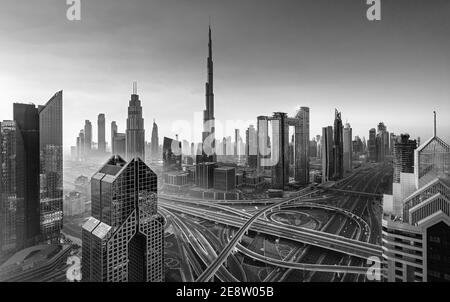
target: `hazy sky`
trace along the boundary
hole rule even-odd
[[[366,18],[366,0],[275,0],[82,0],[81,22],[69,22],[66,18],[67,4],[61,0],[2,0],[0,7],[0,120],[12,119],[12,102],[44,104],[57,90],[64,90],[64,146],[74,145],[76,136],[87,118],[93,122],[95,142],[97,140],[97,113],[106,113],[107,131],[106,136],[109,144],[109,124],[116,119],[120,131],[124,132],[127,108],[133,81],[138,81],[138,93],[142,99],[146,129],[146,139],[150,141],[152,120],[156,117],[161,137],[179,135],[183,138],[191,139],[188,127],[172,130],[176,121],[185,120],[197,128],[194,138],[200,141],[201,117],[194,122],[195,113],[200,115],[205,105],[204,88],[206,77],[207,35],[210,16],[213,30],[213,56],[215,67],[215,115],[218,122],[225,124],[227,120],[256,121],[256,117],[279,111],[294,115],[297,106],[311,107],[311,136],[321,133],[321,127],[333,124],[334,107],[342,111],[343,120],[351,123],[354,135],[368,136],[368,131],[382,121],[395,133],[405,132],[427,139],[432,135],[432,110],[438,110],[438,135],[450,142],[450,0],[382,0],[381,22],[369,22]]]

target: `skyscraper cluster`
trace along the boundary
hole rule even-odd
[[[409,135],[402,135],[394,145],[394,172],[393,195],[385,195],[383,202],[382,238],[383,252],[383,278],[387,281],[422,282],[435,282],[450,281],[450,254],[449,250],[450,242],[450,146],[436,135],[436,117],[435,117],[433,137],[416,149],[416,142],[409,140]]]
[[[388,133],[386,125],[382,122],[380,122],[377,127],[377,129],[373,128],[369,130],[368,151],[368,160],[372,162],[383,162],[387,160],[392,155],[395,142],[395,135],[392,133]]]
[[[63,125],[62,116],[62,107],[63,95],[61,90],[53,96],[44,106],[36,106],[32,104],[24,104],[14,103],[13,108],[13,120],[0,123],[0,252],[4,253],[22,249],[44,241],[58,241],[62,227],[63,215],[63,172],[62,129]]]

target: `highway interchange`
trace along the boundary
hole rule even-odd
[[[221,203],[164,195],[159,195],[159,207],[167,222],[167,237],[173,244],[169,252],[169,259],[173,257],[178,259],[179,266],[175,268],[179,272],[177,281],[208,281],[212,280],[227,281],[365,281],[366,259],[372,256],[381,257],[380,240],[381,200],[379,196],[388,190],[392,169],[390,165],[368,164],[358,169],[350,176],[338,183],[333,189],[311,186],[297,192],[294,197],[266,200],[247,200],[231,203]]]

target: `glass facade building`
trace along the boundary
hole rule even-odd
[[[164,282],[164,218],[157,213],[157,176],[141,159],[136,158],[127,163],[120,156],[114,156],[91,178],[92,216],[82,227],[82,269],[83,281],[100,282]]]
[[[53,96],[44,106],[39,106],[39,123],[40,169],[40,230],[43,240],[48,241],[58,241],[63,224],[63,146],[62,142],[63,120],[62,114],[63,98],[63,94],[61,90]]]

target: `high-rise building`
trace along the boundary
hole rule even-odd
[[[344,174],[343,151],[343,126],[341,116],[341,112],[335,110],[334,133],[333,141],[334,141],[333,147],[334,161],[334,169],[333,180],[339,180],[343,178]]]
[[[61,90],[53,96],[44,106],[39,106],[39,119],[40,171],[40,215],[41,219],[40,223],[41,235],[43,240],[54,242],[58,243],[63,224],[63,127],[63,94]]]
[[[159,156],[159,144],[158,127],[155,120],[154,120],[152,129],[151,146],[151,156],[152,160],[158,160]]]
[[[309,172],[310,174],[310,154],[309,150],[310,136],[310,109],[307,107],[301,107],[297,112],[295,117],[296,121],[295,126],[295,142],[294,146],[295,156],[295,181],[303,185],[308,184],[310,179]]]
[[[126,132],[126,157],[128,161],[136,157],[140,157],[143,161],[145,158],[145,140],[144,119],[143,119],[141,102],[137,93],[137,83],[133,83],[133,90],[129,104],[128,111],[127,125]]]
[[[344,170],[346,172],[350,172],[352,171],[353,151],[352,130],[352,129],[349,123],[346,123],[345,127],[343,130],[343,154],[344,162],[343,160]]]
[[[38,109],[32,104],[22,104],[14,103],[13,108],[17,132],[17,136],[21,136],[22,144],[16,144],[16,161],[17,165],[16,174],[21,180],[16,182],[17,194],[18,198],[24,201],[18,210],[19,222],[20,227],[17,230],[17,248],[22,249],[34,245],[40,241],[40,196],[39,192],[40,152],[39,127],[39,114]]]
[[[273,164],[272,167],[272,187],[275,189],[284,189],[285,185],[289,184],[289,156],[288,152],[289,136],[289,127],[287,119],[287,114],[280,112],[275,112],[272,118],[272,128],[273,148],[271,149],[272,159]]]
[[[77,154],[78,160],[82,160],[84,158],[85,152],[85,140],[84,129],[81,129],[77,138]]]
[[[157,175],[139,158],[135,158],[127,163],[119,156],[114,156],[91,178],[92,194],[92,215],[82,227],[82,281],[99,282],[164,282],[164,218],[157,213]]]
[[[382,272],[384,281],[407,282],[435,282],[450,281],[450,146],[436,135],[436,118],[435,120],[433,137],[415,150],[414,173],[400,173],[400,184],[393,183],[393,196],[385,195],[383,202],[382,238],[383,254]],[[406,152],[409,153],[414,144],[404,137],[407,142]]]
[[[334,169],[335,165],[334,165],[333,142],[333,126],[329,126],[322,129],[321,144],[322,166],[322,181],[323,183],[327,182],[332,179],[334,173]]]
[[[207,81],[205,85],[206,107],[204,111],[203,122],[204,122],[203,126],[202,141],[203,145],[202,150],[202,155],[201,162],[216,162],[215,147],[215,127],[214,106],[213,73],[212,46],[211,29],[209,26],[209,41],[208,48],[207,71]]]
[[[181,142],[165,137],[164,136],[163,147],[163,167],[165,171],[182,170],[182,147]]]
[[[99,114],[98,117],[98,151],[101,153],[106,153],[106,149],[105,130],[105,114]]]
[[[85,141],[84,146],[85,148],[84,153],[85,155],[89,155],[91,153],[92,145],[92,125],[90,121],[89,120],[85,120],[84,133],[84,137]]]
[[[195,178],[195,182],[196,186],[207,189],[213,188],[214,184],[214,171],[217,167],[217,163],[213,162],[200,162],[202,163],[197,163],[196,167]]]
[[[417,142],[414,140],[409,140],[410,136],[407,134],[402,134],[398,139],[393,142],[394,145],[393,150],[393,157],[394,175],[393,179],[394,183],[400,183],[400,177],[401,173],[414,173],[414,152],[417,147]]]
[[[115,153],[114,142],[114,138],[116,134],[118,131],[118,127],[116,121],[113,121],[111,124],[111,149],[113,156]]]
[[[236,187],[236,169],[233,167],[227,167],[223,166],[225,167],[221,167],[214,169],[214,188],[215,190],[224,191],[231,191],[235,189]]]
[[[114,155],[120,155],[121,157],[125,157],[126,155],[126,134],[124,133],[119,133],[117,132],[114,137],[113,143],[112,143],[114,147]]]
[[[248,129],[246,131],[246,145],[247,165],[251,168],[256,169],[257,167],[257,143],[256,130],[254,126],[255,125],[250,125]]]
[[[319,158],[321,158],[321,135],[316,135],[317,149],[317,153],[316,157]]]
[[[367,145],[368,149],[368,153],[369,157],[368,157],[370,162],[376,162],[377,160],[377,149],[376,144],[377,146],[376,139],[376,130],[377,129],[373,128],[369,130],[369,139]]]
[[[15,121],[3,121],[0,125],[0,259],[4,254],[15,250],[17,245],[17,234],[22,226],[24,217],[18,216],[25,214],[20,210],[23,206],[24,200],[19,198],[16,182],[23,182],[20,174],[17,174],[17,168],[21,164],[17,162],[17,147],[22,144],[21,138],[17,130]]]
[[[390,139],[389,137],[389,133],[387,130],[387,128],[384,123],[380,122],[378,125],[378,132],[376,138],[376,151],[377,157],[376,161],[379,162],[384,162],[389,154],[389,143]]]

